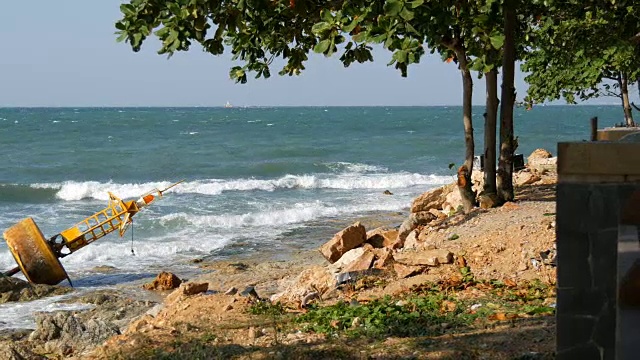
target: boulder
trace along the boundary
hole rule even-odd
[[[451,184],[432,189],[420,195],[413,200],[411,207],[411,212],[414,213],[425,211],[429,211],[429,209],[441,209],[447,195],[449,193],[456,189],[454,184]]]
[[[359,246],[366,241],[366,228],[359,222],[356,223],[344,229],[338,233],[329,241],[320,247],[320,252],[329,262],[333,263],[340,259],[341,256],[348,251]]]
[[[177,276],[169,272],[162,272],[150,283],[144,284],[143,288],[147,290],[171,290],[179,287],[182,282]]]
[[[418,237],[419,233],[419,229],[413,229],[408,235],[405,240],[403,248],[408,249],[414,249],[418,248],[419,242]]]
[[[30,284],[23,280],[16,278],[4,276],[0,276],[0,304],[3,303],[13,301],[29,301],[48,296],[65,294],[74,290],[68,286],[35,284]]]
[[[535,149],[532,153],[527,160],[527,164],[530,170],[539,173],[543,173],[548,171],[555,172],[557,164],[557,157],[552,157],[552,154],[547,151],[543,149]]]
[[[348,251],[341,256],[339,260],[334,263],[329,265],[327,268],[331,273],[337,273],[341,272],[343,268],[344,268],[361,256],[366,250],[362,247],[357,247],[359,248],[352,249]]]
[[[0,359],[7,360],[46,360],[50,358],[45,356],[34,353],[28,345],[15,342],[4,341],[0,343]]]
[[[110,322],[95,318],[91,318],[87,320],[82,319],[73,312],[63,311],[57,311],[55,312],[48,312],[36,313],[35,318],[36,328],[29,337],[29,340],[34,342],[43,343],[43,348],[50,353],[66,356],[74,354],[78,354],[103,342],[109,337],[120,334],[119,327]]]
[[[371,267],[375,258],[375,254],[372,248],[367,248],[361,255],[348,265],[344,268],[343,272],[347,272],[367,270]]]
[[[445,214],[449,214],[453,212],[456,212],[459,208],[463,206],[462,199],[459,189],[455,189],[455,190],[448,194],[444,203],[442,209]]]
[[[432,221],[437,219],[436,215],[435,215],[429,211],[422,211],[415,213],[411,213],[408,219],[403,222],[398,231],[398,235],[392,247],[395,248],[399,248],[403,247],[407,236],[415,229],[419,226],[428,224]]]
[[[472,173],[471,179],[472,181],[472,190],[478,193],[482,191],[484,186],[484,172],[479,170],[474,169]]]
[[[370,231],[365,234],[367,238],[366,242],[370,244],[375,248],[391,247],[397,238],[398,234],[398,230],[394,229],[388,229],[381,227]]]

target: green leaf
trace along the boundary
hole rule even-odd
[[[329,47],[331,43],[331,41],[330,39],[326,39],[317,43],[314,47],[314,52],[319,53],[325,53]]]
[[[503,34],[497,34],[490,37],[490,41],[492,45],[495,49],[501,49],[504,43],[505,37]]]
[[[424,3],[424,0],[414,0],[414,1],[409,3],[410,7],[412,8],[416,8],[420,6]]]
[[[352,40],[358,43],[364,42],[366,38],[366,32],[363,31],[359,33],[353,36],[352,35]]]
[[[394,59],[401,63],[405,63],[407,59],[407,52],[404,50],[397,50],[393,55],[393,59]]]
[[[409,21],[413,19],[414,17],[414,13],[405,7],[404,7],[400,13],[400,15],[404,20]]]
[[[312,30],[313,33],[316,34],[320,34],[328,30],[332,27],[330,23],[326,22],[321,22],[313,25]]]
[[[403,7],[402,1],[398,0],[387,0],[385,3],[383,8],[385,12],[389,15],[394,16],[398,15],[401,11]]]
[[[135,13],[135,9],[133,5],[129,4],[121,4],[120,7],[121,12],[127,16],[133,16]]]

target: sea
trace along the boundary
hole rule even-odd
[[[77,289],[111,287],[152,278],[160,271],[167,270],[188,278],[200,271],[192,259],[230,259],[265,255],[282,260],[298,251],[316,248],[351,221],[406,213],[414,196],[455,179],[449,164],[461,164],[465,153],[461,107],[377,107],[94,108],[0,108],[0,229],[6,229],[24,218],[32,217],[47,238],[55,235],[107,206],[108,191],[128,201],[151,190],[164,188],[177,181],[185,180],[135,216],[133,224],[123,238],[114,232],[60,260]],[[517,152],[527,156],[538,147],[555,153],[558,141],[581,141],[590,138],[590,118],[598,115],[600,126],[611,126],[623,120],[620,106],[539,106],[532,109],[516,108],[514,124],[519,144]],[[53,298],[34,302],[0,305],[0,328],[33,327],[32,313],[69,307]],[[484,107],[473,107],[477,155],[482,153]],[[0,241],[0,272],[17,266],[4,241]],[[110,272],[95,270],[110,267]]]

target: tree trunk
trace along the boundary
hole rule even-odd
[[[499,101],[497,95],[497,79],[498,71],[495,69],[485,74],[486,88],[486,111],[484,131],[484,183],[483,192],[487,194],[491,193],[496,195],[496,139],[497,121],[498,105]]]
[[[515,150],[513,122],[513,112],[515,101],[515,88],[514,84],[515,64],[516,57],[515,48],[516,7],[515,0],[505,0],[503,7],[504,19],[504,32],[505,36],[503,62],[503,70],[501,96],[500,111],[500,153],[498,166],[497,183],[498,196],[501,202],[514,201],[513,175],[513,154]]]
[[[618,82],[620,87],[621,93],[622,104],[624,112],[626,126],[631,127],[635,126],[633,118],[631,106],[629,98],[628,84],[628,80],[627,75],[623,73],[618,73]]]
[[[465,138],[465,159],[464,163],[458,170],[458,177],[457,184],[462,199],[464,211],[469,213],[476,205],[476,195],[472,188],[472,182],[471,177],[473,168],[474,150],[474,137],[472,119],[472,100],[473,80],[468,65],[466,54],[466,50],[463,46],[457,45],[454,50],[459,62],[459,68],[461,72],[463,84],[463,118]]]

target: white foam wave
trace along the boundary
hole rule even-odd
[[[427,175],[411,173],[370,174],[346,173],[337,175],[322,174],[312,175],[288,175],[275,179],[254,179],[250,178],[226,180],[216,179],[201,180],[182,183],[171,192],[187,194],[217,195],[225,191],[273,191],[281,189],[341,189],[345,190],[366,189],[390,189],[405,188],[418,185],[439,185],[452,181],[450,176]],[[74,201],[89,198],[101,200],[108,200],[108,192],[111,192],[122,198],[133,198],[154,189],[163,189],[171,184],[167,181],[159,182],[120,184],[112,182],[103,183],[94,181],[82,182],[69,181],[61,183],[32,184],[32,188],[43,188],[58,189],[57,198],[67,201]]]
[[[165,215],[160,218],[160,223],[164,225],[173,221],[181,221],[200,229],[222,228],[229,229],[254,228],[258,227],[263,231],[265,227],[277,227],[302,223],[328,217],[335,217],[345,214],[374,211],[394,211],[399,210],[407,206],[407,200],[402,198],[392,199],[385,201],[378,201],[341,206],[331,206],[320,201],[304,203],[298,203],[289,208],[279,209],[268,209],[264,211],[241,214],[217,215],[195,215],[182,212]]]

